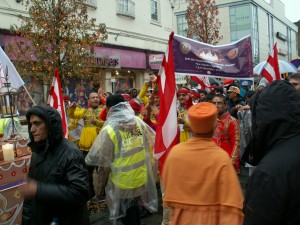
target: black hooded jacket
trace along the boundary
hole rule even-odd
[[[300,96],[292,85],[285,81],[274,81],[260,92],[254,95],[251,102],[252,124],[252,137],[249,144],[246,148],[242,159],[256,167],[249,179],[245,197],[244,208],[245,217],[244,221],[244,225],[258,225],[262,224],[275,225],[291,225],[300,224],[300,123]]]
[[[29,145],[32,151],[31,163],[29,168],[28,177],[37,181],[37,193],[34,199],[30,200],[25,200],[22,215],[22,225],[49,225],[54,217],[58,218],[58,225],[85,225],[89,224],[86,202],[88,201],[88,177],[84,159],[77,146],[63,137],[62,124],[60,115],[56,110],[49,106],[35,106],[27,112],[26,119],[27,117],[30,141]],[[39,117],[45,122],[48,129],[48,139],[41,143],[34,143],[31,131],[30,133],[31,126],[29,122],[31,114]]]

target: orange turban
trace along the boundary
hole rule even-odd
[[[193,132],[198,134],[207,133],[211,132],[214,129],[215,123],[217,119],[217,109],[215,105],[211,103],[207,102],[201,102],[190,107],[188,111],[188,118],[190,122],[190,127]]]

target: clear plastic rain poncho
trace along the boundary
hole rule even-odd
[[[151,212],[157,211],[158,202],[156,185],[154,175],[156,172],[156,166],[153,160],[153,148],[155,133],[151,128],[135,115],[128,102],[122,102],[110,108],[107,115],[107,120],[86,157],[86,162],[88,165],[99,166],[98,171],[104,170],[109,168],[108,180],[105,189],[106,195],[106,199],[110,212],[110,219],[116,221],[117,218],[124,217],[128,208],[137,204],[142,205]]]
[[[240,126],[240,160],[242,156],[245,148],[249,142],[251,137],[251,130],[252,122],[251,111],[249,110],[241,110],[243,111],[238,111],[237,115]]]

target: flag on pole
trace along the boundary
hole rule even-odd
[[[261,75],[267,79],[269,81],[267,82],[272,82],[274,80],[280,80],[281,78],[279,69],[278,54],[277,47],[277,43],[275,43],[273,47],[273,56],[271,55],[270,54],[267,60],[266,64],[261,73]]]
[[[48,100],[49,105],[56,109],[60,114],[62,119],[62,124],[64,132],[64,137],[67,138],[68,138],[68,130],[67,119],[65,109],[63,96],[62,92],[61,85],[58,72],[58,70],[56,67],[52,84],[50,89],[49,98],[49,102]]]
[[[162,174],[163,165],[169,151],[175,144],[177,144],[179,139],[177,135],[178,130],[177,123],[177,114],[176,99],[177,101],[176,88],[175,77],[174,64],[172,44],[174,33],[172,32],[169,38],[168,47],[163,59],[161,67],[159,73],[158,85],[159,89],[160,103],[160,109],[156,132],[155,146],[154,153],[154,157],[158,160],[159,164],[159,169]]]
[[[15,67],[10,60],[6,54],[0,46],[0,65],[2,66],[2,70],[6,69],[7,68],[9,82],[11,83],[11,87],[18,89],[22,86],[24,86],[24,82],[17,71]]]
[[[204,89],[208,88],[210,89],[210,85],[209,80],[207,76],[199,75],[201,76],[191,76],[191,79],[198,83],[201,86],[201,90],[206,90]]]

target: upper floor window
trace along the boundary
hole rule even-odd
[[[84,3],[86,5],[92,8],[96,9],[97,7],[97,0],[85,0]]]
[[[185,18],[185,14],[180,14],[182,15],[178,15],[176,16],[177,22],[177,34],[182,36],[186,36],[187,34],[187,30],[188,26],[187,22]]]
[[[158,0],[150,0],[151,2],[150,1],[151,13],[151,19],[155,21],[158,21],[159,20],[158,15]]]
[[[135,3],[133,1],[129,0],[117,0],[117,14],[120,15],[126,16],[130,17],[135,18]]]

